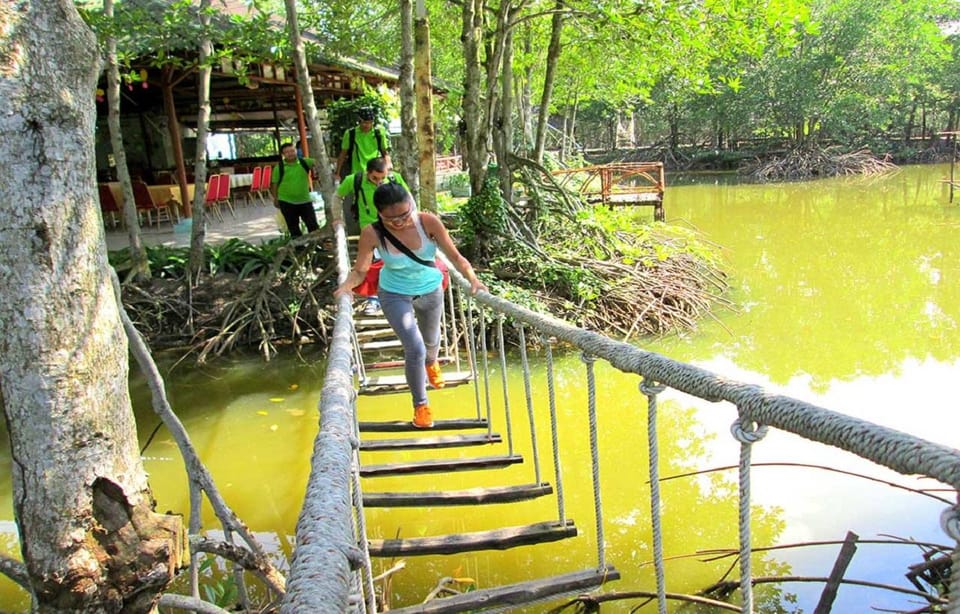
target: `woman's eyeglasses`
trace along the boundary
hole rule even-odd
[[[396,216],[379,216],[386,222],[396,224],[404,221],[409,218],[412,212],[412,208],[408,208],[407,211],[400,215]]]

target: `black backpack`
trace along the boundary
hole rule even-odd
[[[278,167],[278,184],[282,182],[284,175],[285,163],[282,159]],[[309,175],[311,172],[311,168],[303,158],[298,156],[298,161],[303,169]]]
[[[346,168],[352,170],[352,156],[356,142],[356,127],[348,129],[349,139],[347,151],[345,158],[344,157]],[[385,145],[384,136],[382,129],[378,127],[374,127],[373,129],[380,155],[382,157],[386,156],[387,153]]]

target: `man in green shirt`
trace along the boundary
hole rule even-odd
[[[385,158],[388,169],[392,167],[390,156],[390,145],[388,136],[382,126],[374,126],[376,111],[370,107],[363,107],[358,110],[358,125],[345,131],[341,140],[341,148],[334,169],[334,179],[337,183],[343,176],[353,173],[364,172],[368,161],[373,158],[380,157]]]
[[[377,220],[378,216],[373,200],[373,194],[377,187],[384,181],[393,181],[400,184],[409,191],[408,186],[400,175],[389,170],[387,160],[381,157],[377,157],[367,161],[365,174],[356,173],[346,176],[337,188],[337,194],[342,198],[353,195],[354,205],[350,212],[359,225],[360,230]]]
[[[354,173],[346,176],[337,189],[337,193],[344,201],[346,207],[347,197],[353,197],[349,215],[354,221],[358,223],[361,230],[378,219],[378,213],[374,203],[373,195],[377,188],[385,181],[395,182],[409,190],[408,186],[400,175],[389,170],[388,161],[382,157],[375,157],[366,162],[366,173]],[[380,315],[381,311],[379,300],[375,295],[367,298],[363,311],[364,315],[371,316]]]
[[[282,161],[272,170],[271,192],[273,196],[274,206],[280,209],[292,238],[302,236],[300,225],[301,218],[309,233],[316,231],[319,227],[310,193],[310,171],[316,163],[312,158],[299,158],[294,144],[289,142],[282,145],[280,150]]]

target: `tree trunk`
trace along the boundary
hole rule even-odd
[[[204,34],[199,46],[197,134],[194,173],[195,190],[192,215],[191,240],[188,264],[189,272],[187,282],[191,287],[197,283],[204,268],[205,219],[206,215],[205,207],[207,182],[207,159],[206,148],[211,110],[209,94],[212,68],[209,63],[213,52],[213,47],[209,33],[210,22],[211,18],[209,12],[210,0],[201,0],[199,13],[201,26]]]
[[[562,12],[563,6],[561,0],[557,0],[551,26],[551,37],[547,52],[543,91],[540,104],[540,109],[537,126],[534,160],[538,163],[542,163],[543,154],[545,145],[548,120],[558,61],[562,50],[561,38],[564,16]]]
[[[484,0],[464,0],[462,8],[462,23],[461,40],[463,47],[465,66],[463,105],[463,119],[466,127],[465,152],[472,191],[475,195],[481,191],[486,175],[487,150],[486,146],[487,132],[483,127],[485,123],[481,101],[482,74],[481,69],[482,22],[485,5]]]
[[[139,453],[128,388],[127,346],[112,285],[95,193],[93,93],[98,72],[95,39],[69,0],[33,0],[0,9],[0,48],[7,50],[0,73],[0,96],[12,111],[0,118],[1,160],[7,179],[0,185],[0,394],[11,444],[13,497],[22,550],[38,612],[150,612],[181,563],[185,541],[180,517],[156,515]]]
[[[316,158],[318,169],[314,168],[314,176],[318,178],[320,182],[322,197],[326,203],[334,203],[339,201],[334,200],[336,186],[333,181],[333,171],[331,161],[329,157],[324,135],[320,125],[318,112],[313,94],[313,90],[307,62],[304,43],[300,33],[297,17],[297,6],[295,0],[284,0],[288,28],[298,82],[307,115],[308,126],[315,139],[317,149]],[[342,208],[330,207],[335,221],[342,222],[344,218]]]
[[[513,126],[512,115],[513,99],[512,95],[513,85],[513,29],[507,25],[503,37],[503,59],[501,63],[501,94],[499,98],[497,117],[493,132],[495,137],[501,195],[506,202],[512,203],[512,170],[510,164],[510,155],[513,151]],[[509,13],[506,21],[510,20]]]
[[[107,99],[108,103],[108,125],[117,173],[117,177],[121,187],[124,205],[121,214],[128,232],[133,275],[141,281],[152,277],[145,248],[142,242],[131,179],[125,153],[120,122],[120,81],[116,50],[116,38],[109,36],[106,42]],[[113,19],[113,0],[104,0],[104,14],[107,19]]]
[[[436,193],[436,165],[435,136],[433,120],[431,65],[430,60],[430,37],[429,22],[424,0],[417,0],[414,26],[415,40],[415,72],[417,89],[416,104],[417,123],[418,129],[420,181],[420,203],[422,210],[437,212]]]
[[[401,124],[401,138],[397,147],[400,172],[410,188],[415,199],[419,199],[419,147],[417,137],[417,126],[414,63],[415,52],[414,17],[413,0],[400,0],[401,42],[401,55],[399,85]]]

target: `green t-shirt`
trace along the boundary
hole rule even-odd
[[[383,127],[374,125],[368,132],[364,132],[357,126],[344,132],[341,142],[341,149],[345,151],[350,147],[350,133],[352,129],[356,132],[355,146],[349,160],[345,161],[350,165],[350,173],[364,172],[368,161],[377,157],[381,157],[377,134],[379,133],[383,143],[384,154],[389,152],[390,146],[388,135]]]
[[[280,183],[279,164],[272,169],[272,184],[278,187],[277,192],[279,200],[293,204],[301,204],[311,202],[309,175],[297,159],[292,163],[281,162],[284,166],[283,181]],[[302,158],[310,169],[314,167],[315,161],[311,158]]]
[[[362,229],[377,220],[378,216],[373,197],[375,191],[378,186],[368,179],[366,173],[363,173],[360,188],[360,194],[356,195],[355,204],[359,213],[359,227]],[[356,172],[344,178],[337,189],[337,194],[341,197],[353,194],[355,190]],[[383,181],[394,181],[410,191],[408,186],[400,175],[396,173],[390,173]]]

